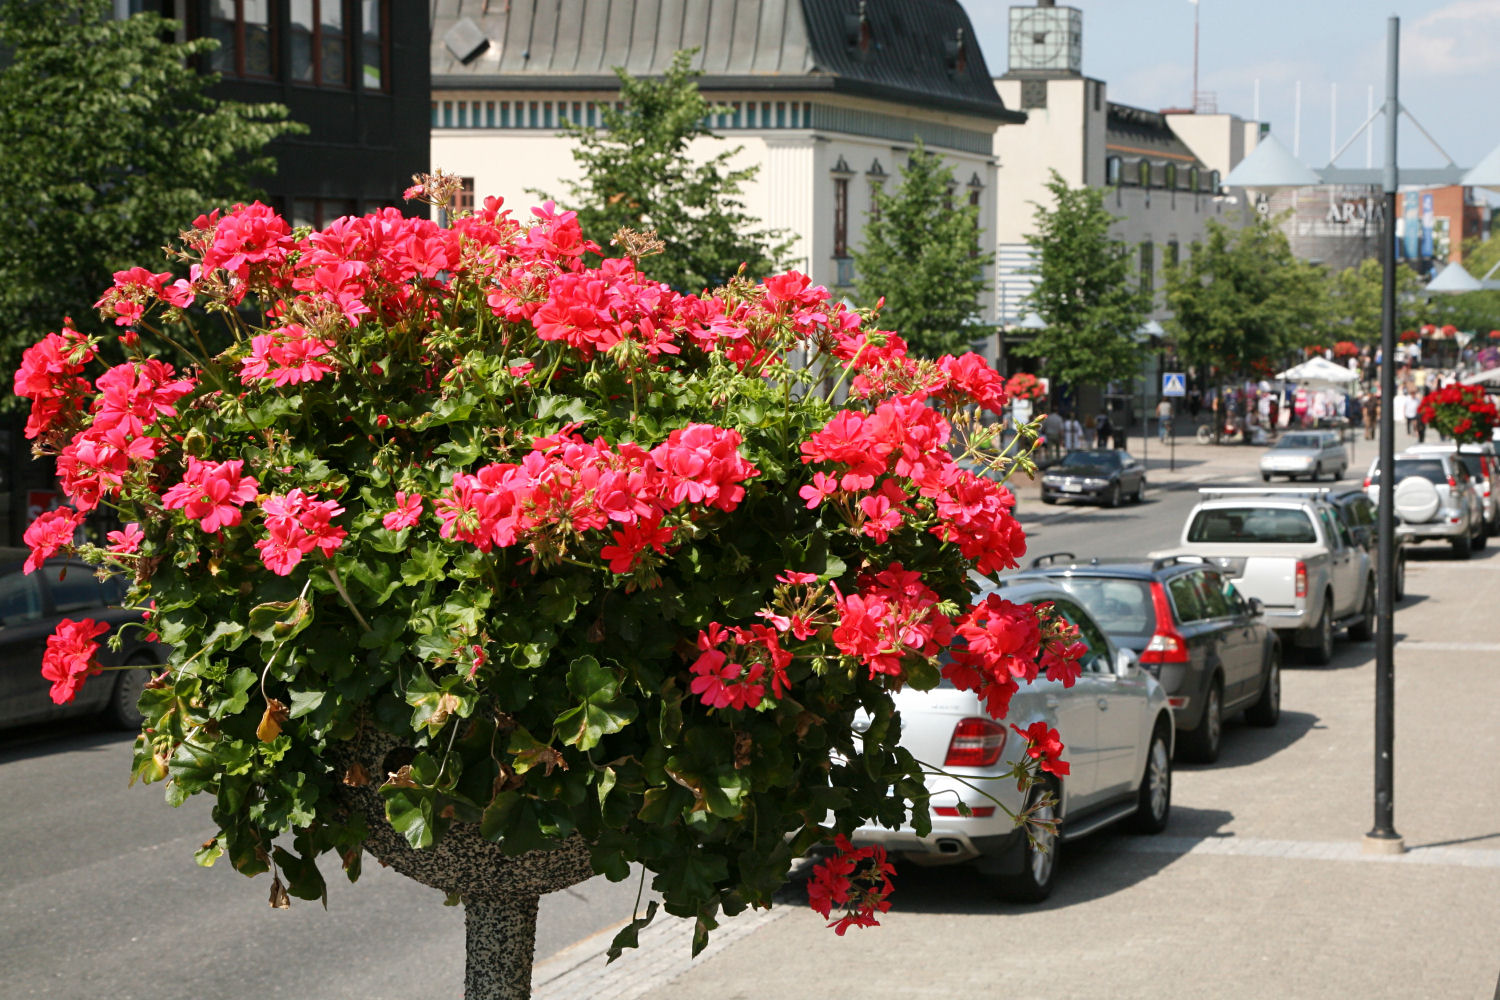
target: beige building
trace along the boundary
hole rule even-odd
[[[995,133],[1025,119],[1000,100],[963,8],[952,0],[521,0],[505,4],[475,0],[434,0],[432,42],[432,163],[469,180],[476,195],[498,194],[522,212],[539,199],[532,191],[565,194],[565,180],[578,177],[570,140],[558,132],[563,120],[597,125],[601,107],[619,95],[614,66],[638,76],[662,73],[677,50],[695,48],[704,96],[726,108],[708,122],[722,140],[699,140],[691,152],[706,157],[739,145],[734,166],[758,166],[758,177],[744,191],[748,213],[793,237],[795,262],[817,282],[837,291],[854,282],[852,250],[861,245],[874,190],[899,179],[900,167],[918,139],[952,166],[960,198],[979,207],[982,221],[997,218],[1001,185],[993,153]],[[994,250],[995,229],[985,225],[981,249]],[[984,317],[993,320],[994,300],[986,300]]]

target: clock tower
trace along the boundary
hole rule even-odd
[[[1054,0],[1039,0],[1036,7],[1011,7],[1009,13],[1009,74],[1016,75],[1081,76],[1082,52],[1082,12],[1076,8],[1055,6]]]

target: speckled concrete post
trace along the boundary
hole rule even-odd
[[[331,748],[330,756],[341,771],[358,761],[372,780],[360,787],[338,786],[341,806],[364,814],[370,832],[363,848],[385,865],[419,882],[462,897],[466,912],[466,1000],[523,1000],[529,996],[539,895],[574,885],[593,876],[588,844],[575,835],[556,849],[508,856],[497,845],[481,836],[475,824],[454,823],[435,847],[416,850],[388,824],[377,788],[385,775],[395,770],[395,754],[408,753],[394,737],[367,729],[354,741]]]

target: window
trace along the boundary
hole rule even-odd
[[[1088,615],[1077,605],[1069,601],[1058,600],[1054,602],[1057,610],[1065,619],[1079,628],[1079,637],[1087,648],[1079,662],[1084,673],[1096,675],[1114,675],[1113,664],[1109,655],[1108,643],[1100,629]]]
[[[1106,158],[1106,183],[1110,185],[1118,185],[1122,182],[1123,165],[1122,158],[1118,156],[1111,156]]]
[[[219,42],[219,48],[211,55],[211,69],[228,77],[255,78],[272,78],[275,73],[274,50],[271,16],[271,0],[213,0],[209,9],[208,36]]]
[[[356,209],[355,202],[349,199],[295,198],[292,201],[291,222],[294,227],[309,226],[320,230],[339,217],[355,214]]]
[[[974,232],[974,240],[970,249],[970,258],[977,258],[980,254],[980,235],[982,227],[977,221],[982,218],[980,209],[982,189],[976,186],[970,186],[969,204],[975,211],[976,226]]]
[[[1177,189],[1177,169],[1175,164],[1169,164],[1165,166],[1164,187],[1170,190]]]
[[[366,90],[385,91],[388,77],[387,15],[385,0],[362,0],[360,5],[362,85]],[[493,113],[489,125],[493,126]]]
[[[1137,170],[1138,178],[1138,183],[1143,187],[1151,187],[1151,164],[1147,161],[1143,159],[1138,162]]]
[[[883,180],[871,180],[870,185],[870,198],[868,215],[872,221],[881,219],[880,199],[883,191]]]
[[[344,0],[291,0],[290,11],[291,55],[291,78],[295,81],[320,86],[346,88],[350,86],[349,49],[345,23]]]
[[[0,578],[0,626],[15,626],[38,620],[42,617],[42,596],[38,578],[33,575],[24,575],[18,571]]]
[[[1177,267],[1180,262],[1180,244],[1175,238],[1166,244],[1166,250],[1165,261],[1168,267]]]
[[[1228,617],[1236,613],[1233,605],[1225,593],[1225,584],[1217,574],[1204,571],[1190,573],[1199,594],[1202,607],[1207,618],[1217,618]]]
[[[44,567],[48,588],[51,593],[55,612],[61,614],[103,607],[104,596],[99,583],[89,567],[54,563]]]
[[[1185,573],[1168,581],[1168,591],[1179,623],[1186,624],[1202,620],[1207,617],[1207,611],[1203,606],[1200,590],[1195,584],[1193,573]]]
[[[475,199],[475,179],[471,177],[461,177],[460,186],[455,195],[453,206],[455,213],[468,213],[474,211]]]
[[[1139,265],[1140,287],[1142,292],[1148,294],[1154,294],[1154,243],[1147,241],[1140,244],[1139,259]]]
[[[1111,633],[1126,633],[1139,636],[1149,636],[1155,631],[1156,621],[1148,583],[1140,580],[1100,578],[1076,576],[1053,581],[1081,601],[1100,625]]]
[[[834,239],[833,256],[837,258],[848,257],[847,239],[848,235],[848,178],[837,176],[834,180]]]

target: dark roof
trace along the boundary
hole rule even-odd
[[[1173,161],[1185,165],[1204,166],[1170,127],[1164,114],[1148,110],[1110,102],[1107,107],[1106,126],[1106,150],[1128,157],[1141,157]]]
[[[966,11],[953,0],[697,0],[432,0],[431,64],[433,89],[616,89],[615,66],[641,77],[663,73],[678,49],[698,48],[693,65],[705,74],[699,82],[703,90],[755,89],[824,90],[974,114],[1001,121],[1024,121],[1024,114],[1007,110],[995,90]]]

